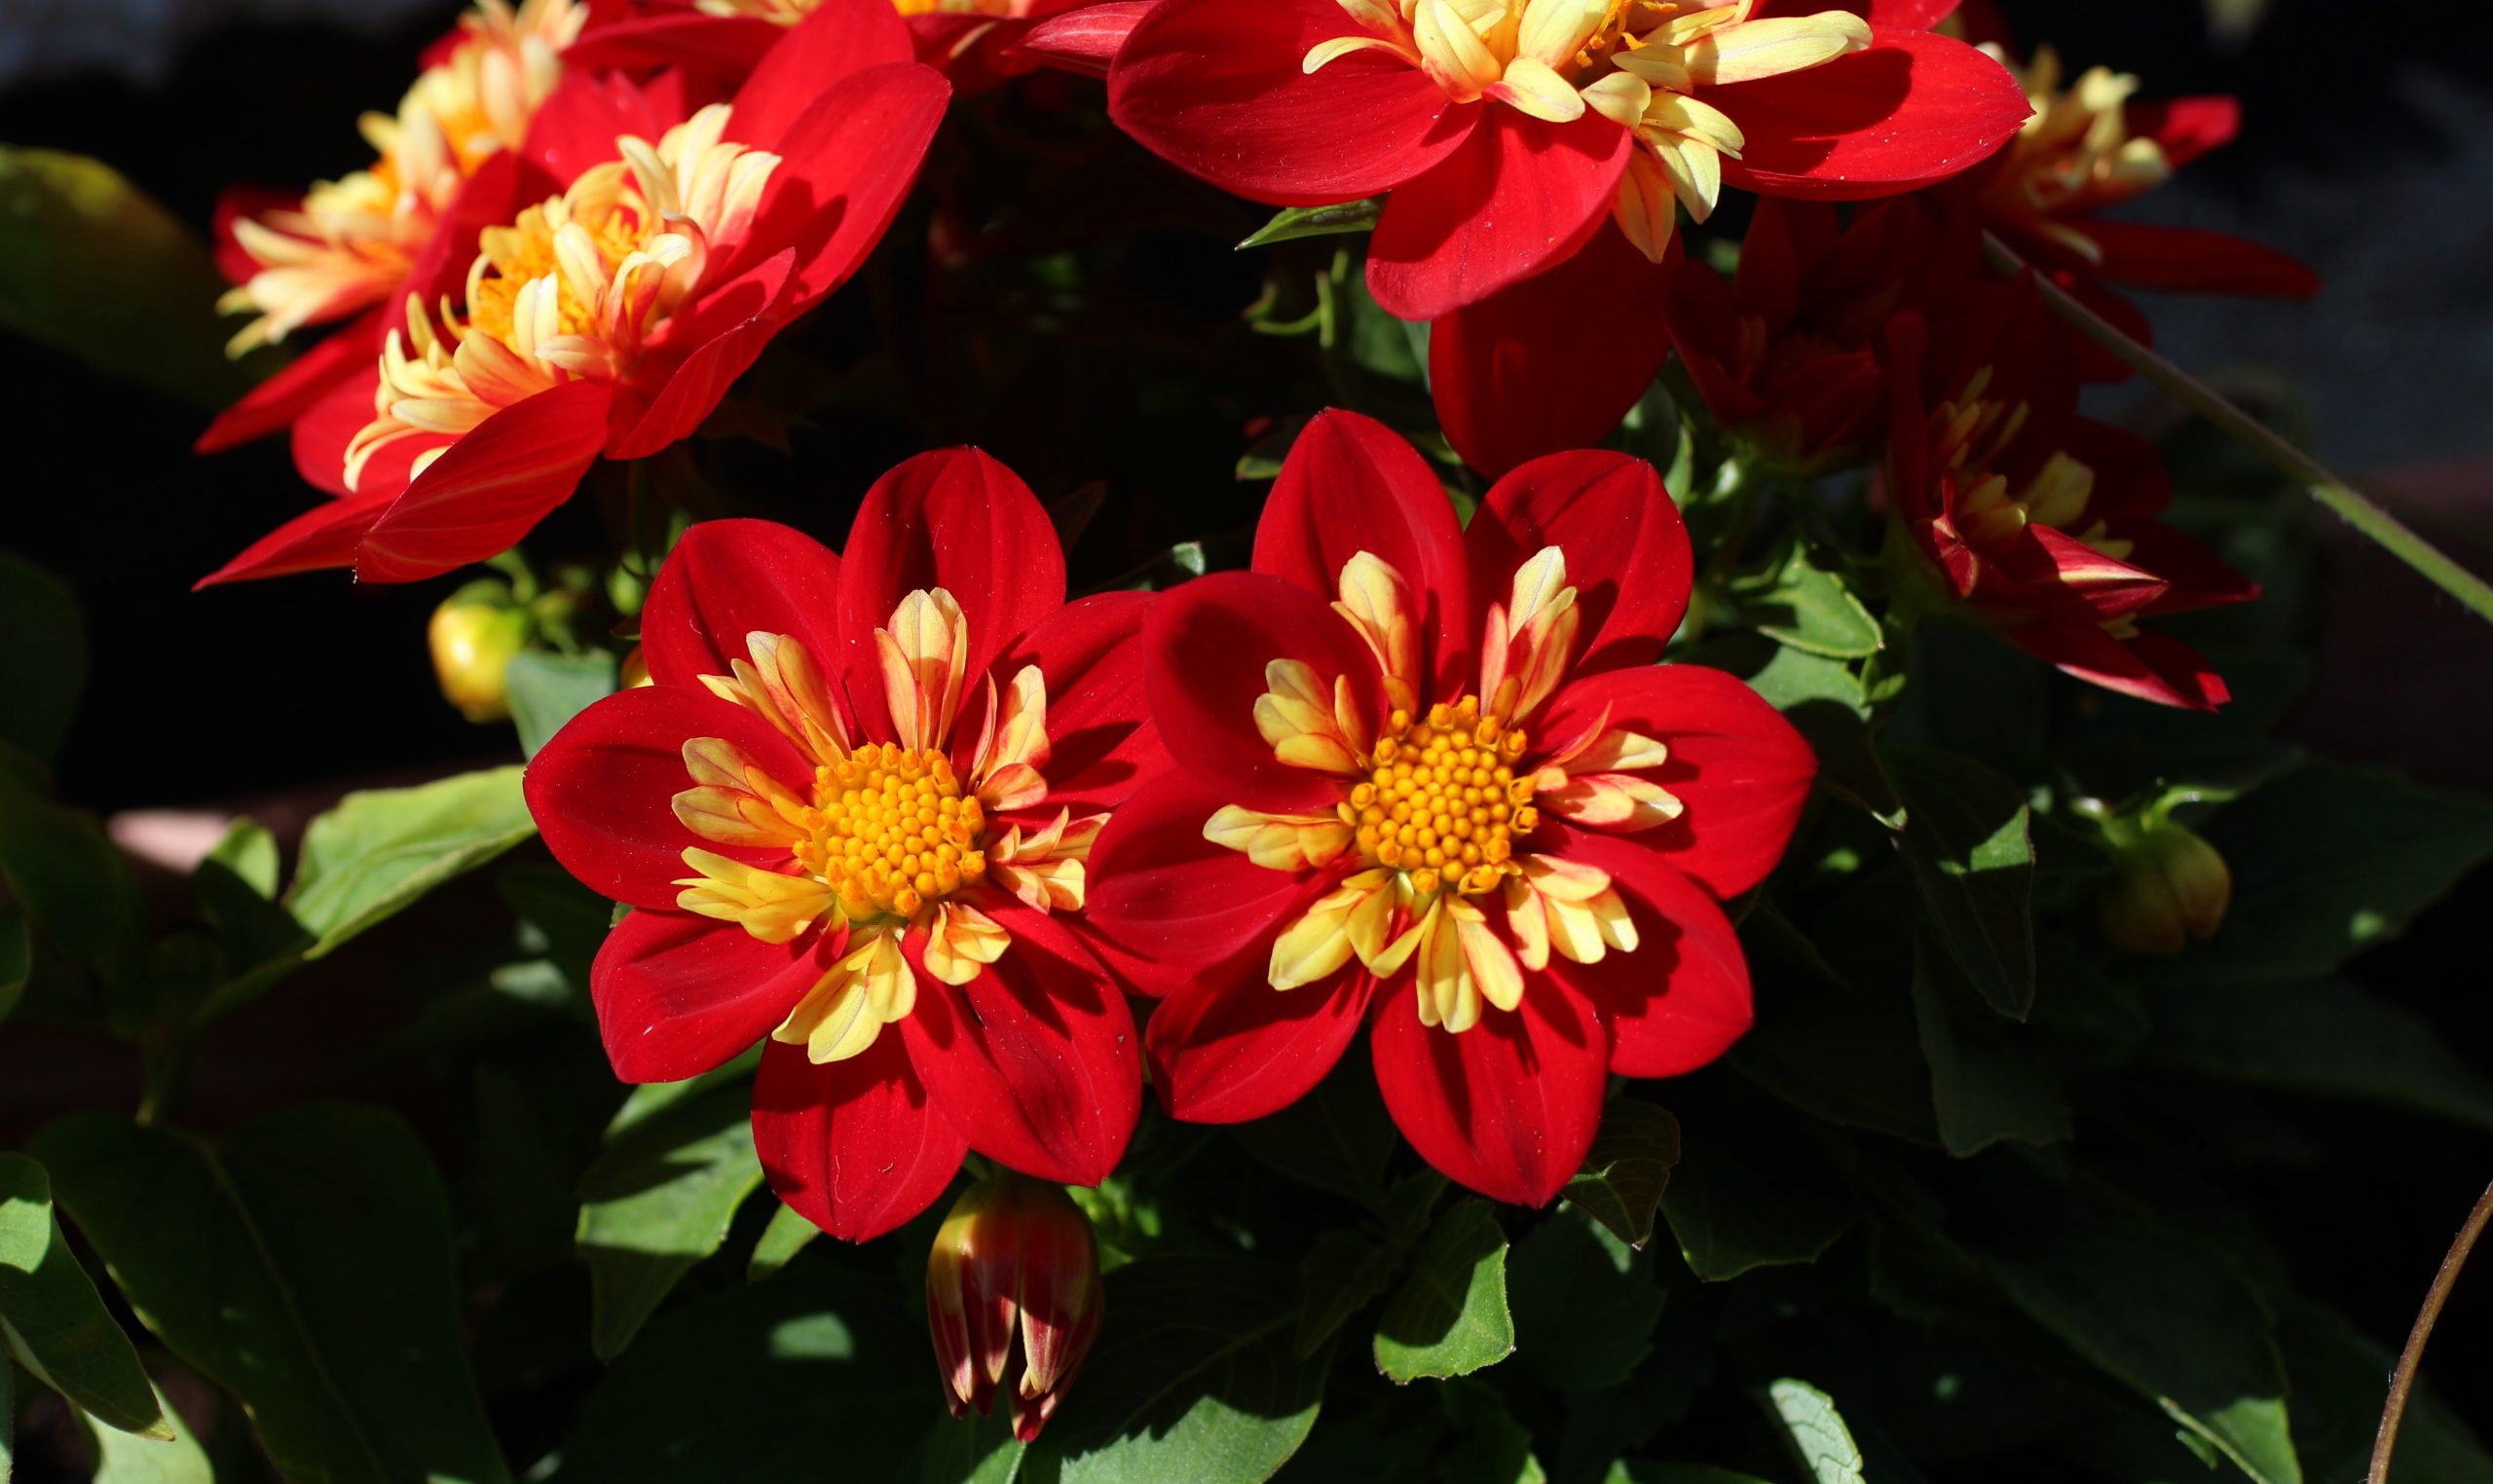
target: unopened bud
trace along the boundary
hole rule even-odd
[[[2116,848],[2115,873],[2100,892],[2097,903],[2101,927],[2112,945],[2131,953],[2167,954],[2180,951],[2191,939],[2208,939],[2220,928],[2230,901],[2232,885],[2229,870],[2221,855],[2203,838],[2177,824],[2163,820]]]
[[[1018,1439],[1034,1440],[1065,1393],[1098,1333],[1103,1308],[1098,1245],[1089,1221],[1060,1187],[1005,1170],[977,1183],[959,1198],[940,1229],[929,1256],[927,1278],[928,1319],[948,1405],[954,1416],[988,1415],[999,1392],[1005,1396]]]
[[[529,612],[514,602],[508,588],[495,579],[479,579],[461,588],[435,610],[428,625],[429,649],[442,695],[471,722],[484,723],[505,719],[509,713],[504,672],[511,658],[526,648],[536,628]]]

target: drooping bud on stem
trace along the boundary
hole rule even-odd
[[[431,658],[443,697],[473,723],[500,721],[509,716],[505,670],[511,658],[528,647],[537,627],[530,611],[516,600],[509,587],[496,578],[481,578],[460,588],[434,611],[427,630]]]
[[[953,1206],[937,1235],[928,1260],[927,1292],[929,1325],[949,1406],[955,1417],[987,1416],[999,1391],[1006,1397],[1016,1435],[1024,1442],[1035,1439],[1073,1380],[1098,1332],[1104,1305],[1097,1242],[1088,1220],[1060,1187],[1004,1170],[971,1186]]]

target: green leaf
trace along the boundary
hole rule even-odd
[[[749,1282],[759,1282],[774,1276],[784,1269],[797,1253],[822,1234],[820,1228],[791,1207],[781,1205],[774,1210],[748,1262],[747,1279]]]
[[[1893,749],[1886,754],[1886,767],[1906,809],[1897,840],[1944,946],[1984,999],[2000,1014],[2022,1020],[2031,1009],[2035,985],[2031,901],[2034,862],[2027,798],[2014,785],[1968,760],[1920,749]]]
[[[1319,1234],[1300,1265],[1300,1312],[1292,1353],[1302,1360],[1314,1354],[1325,1345],[1351,1316],[1384,1294],[1399,1265],[1400,1254],[1361,1231],[1338,1230]]]
[[[93,1484],[213,1484],[213,1471],[207,1456],[179,1413],[167,1402],[160,1388],[154,1395],[172,1435],[167,1438],[137,1435],[111,1428],[87,1428],[87,1434],[97,1461]],[[0,1484],[5,1484],[5,1473],[0,1473]]]
[[[2321,1481],[2355,1480],[2364,1476],[2396,1354],[2356,1331],[2341,1316],[2309,1302],[2293,1301],[2281,1313],[2278,1336],[2292,1385],[2292,1438],[2308,1477]],[[2393,1456],[2390,1484],[2475,1484],[2493,1477],[2493,1459],[2456,1412],[2423,1385],[2411,1393]]]
[[[1334,204],[1282,209],[1257,231],[1237,244],[1241,250],[1305,238],[1365,232],[1372,230],[1382,214],[1383,197]]]
[[[2276,780],[2221,809],[2201,833],[2224,857],[2234,875],[2232,906],[2224,925],[2209,943],[2157,967],[2159,978],[2197,984],[2279,983],[2325,976],[2357,951],[2399,935],[2412,918],[2493,854],[2493,802],[2420,786],[2377,769],[2315,762]]]
[[[459,1317],[448,1209],[428,1156],[404,1125],[381,1110],[344,1104],[300,1106],[242,1124],[214,1141],[100,1113],[76,1114],[42,1131],[33,1149],[51,1170],[61,1204],[96,1248],[139,1317],[182,1359],[242,1401],[269,1458],[290,1484],[395,1484],[422,1478],[502,1484],[509,1478],[469,1374]]]
[[[1229,1257],[1157,1256],[1135,1259],[1105,1277],[1105,1321],[1097,1346],[1060,1411],[1026,1456],[1022,1477],[1046,1484],[1254,1484],[1271,1476],[1304,1441],[1317,1417],[1329,1356],[1301,1363],[1292,1356],[1294,1274],[1287,1267]]]
[[[86,627],[74,595],[65,581],[44,568],[12,552],[0,549],[0,739],[47,764],[56,761],[69,729],[85,682],[88,659]]]
[[[2147,1000],[2157,1030],[2147,1049],[2157,1060],[2231,1082],[2298,1094],[2373,1102],[2449,1120],[2493,1132],[2493,1084],[2455,1054],[2429,1022],[2406,1010],[2376,1000],[2338,981],[2320,981],[2295,985],[2163,985]]]
[[[193,874],[193,892],[201,910],[224,945],[227,972],[251,981],[239,985],[230,981],[210,994],[209,1003],[220,1011],[256,993],[276,979],[311,940],[289,911],[275,901],[279,870],[279,848],[274,834],[258,821],[238,818]],[[265,966],[278,966],[270,972],[254,975]]]
[[[1637,1098],[1619,1096],[1607,1103],[1599,1129],[1581,1170],[1562,1191],[1565,1199],[1604,1225],[1621,1241],[1640,1250],[1651,1240],[1656,1209],[1680,1155],[1679,1126],[1669,1111]]]
[[[231,329],[220,325],[214,305],[227,286],[200,241],[170,213],[99,160],[49,150],[0,146],[0,325],[70,354],[96,370],[205,408],[224,405],[248,387],[251,377],[226,358],[222,346]]]
[[[509,708],[526,757],[533,759],[560,727],[595,701],[614,692],[617,685],[617,663],[614,655],[599,649],[576,656],[529,649],[511,657],[503,671]]]
[[[1707,1465],[1656,1463],[1622,1460],[1613,1465],[1602,1484],[1767,1484],[1755,1476]]]
[[[2302,1475],[2288,1433],[2285,1378],[2270,1332],[2270,1316],[2248,1281],[2229,1260],[2197,1241],[2135,1216],[2095,1193],[2056,1193],[2036,1179],[2025,1194],[2002,1190],[2001,1199],[2016,1198],[2017,1219],[1982,1253],[1986,1267],[2016,1306],[2082,1357],[2153,1401],[2184,1428],[2225,1454],[2260,1484],[2300,1484]]]
[[[1724,1281],[1762,1267],[1814,1262],[1851,1224],[1855,1213],[1841,1174],[1817,1145],[1783,1119],[1761,1108],[1719,1114],[1684,1128],[1684,1154],[1661,1200],[1661,1209],[1692,1272],[1704,1281]]]
[[[1366,1068],[1345,1064],[1330,1074],[1309,1094],[1276,1114],[1237,1127],[1237,1138],[1251,1156],[1291,1178],[1346,1197],[1373,1211],[1383,1211],[1386,1167],[1399,1141],[1397,1133]]]
[[[55,1214],[52,1185],[42,1165],[20,1154],[0,1154],[0,1339],[6,1340],[0,1370],[6,1370],[9,1354],[79,1407],[113,1428],[162,1437],[170,1434],[136,1353],[71,1251]]]
[[[8,1356],[0,1355],[0,1484],[8,1484],[14,1473],[13,1464],[17,1399],[14,1380],[15,1368]]]
[[[23,913],[15,903],[0,902],[0,1020],[5,1020],[14,1009],[32,976],[32,941]]]
[[[1566,1206],[1525,1236],[1515,1246],[1508,1276],[1518,1365],[1545,1387],[1570,1392],[1597,1391],[1624,1384],[1652,1350],[1650,1339],[1664,1308],[1664,1292],[1656,1282],[1651,1261],[1576,1206]]]
[[[1785,647],[1829,659],[1861,659],[1876,653],[1884,646],[1879,623],[1847,586],[1835,559],[1815,549],[1796,533],[1765,573],[1733,582],[1731,590],[1745,617],[1754,629]]]
[[[1764,1394],[1767,1409],[1781,1425],[1792,1455],[1816,1484],[1864,1484],[1862,1454],[1831,1397],[1805,1381],[1785,1377],[1768,1384]]]
[[[143,974],[149,936],[146,909],[130,867],[93,814],[54,802],[40,768],[23,755],[0,743],[0,870],[27,919],[74,963],[114,988],[136,984]],[[116,1029],[133,1033],[138,1027],[129,1016],[116,1017]]]
[[[625,1123],[583,1176],[577,1243],[590,1269],[593,1292],[592,1350],[603,1360],[619,1354],[680,1279],[723,1245],[735,1212],[763,1180],[750,1129],[751,1089],[732,1080],[675,1102],[653,1115]]]
[[[1436,1484],[1547,1484],[1549,1476],[1534,1451],[1534,1436],[1501,1402],[1495,1390],[1477,1382],[1444,1389],[1446,1411],[1465,1427],[1465,1434],[1449,1453],[1439,1459],[1435,1472]]]
[[[1420,1246],[1403,1280],[1379,1318],[1372,1351],[1378,1370],[1396,1383],[1465,1375],[1502,1361],[1515,1351],[1515,1331],[1507,1304],[1506,1266],[1507,1244],[1490,1203],[1470,1197],[1446,1209]]]
[[[1948,1153],[1963,1159],[2005,1139],[2039,1145],[2065,1141],[2073,1134],[2069,1108],[2058,1083],[2025,1055],[2012,1025],[1990,1013],[1965,983],[1954,962],[1924,932],[1916,935],[1913,994],[1920,1046],[1929,1068],[1937,1128]]]
[[[1809,982],[1789,983],[1768,1001],[1769,1013],[1732,1051],[1731,1063],[1744,1075],[1790,1105],[1819,1119],[1926,1145],[1939,1143],[1929,1085],[1907,995],[1882,987],[1875,991]],[[1751,961],[1766,968],[1759,954]]]
[[[822,1484],[829,1479],[881,1481],[902,1477],[902,1464],[920,1443],[936,1395],[921,1310],[895,1301],[888,1276],[808,1262],[762,1287],[733,1286],[658,1317],[590,1393],[561,1453],[553,1484],[684,1484],[693,1480],[739,1484]],[[1087,1369],[1074,1394],[1093,1380]]]
[[[431,889],[497,857],[536,833],[521,794],[522,768],[512,765],[445,779],[419,787],[354,793],[310,823],[286,906],[316,940],[304,957],[318,959],[377,923],[413,904]]]
[[[918,1484],[1012,1484],[1020,1475],[1026,1449],[1013,1434],[1009,1406],[997,1405],[986,1418],[956,1419],[942,1415],[932,1425],[919,1457]]]

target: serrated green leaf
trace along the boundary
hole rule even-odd
[[[19,1154],[0,1154],[0,1371],[12,1356],[66,1398],[112,1428],[162,1436],[168,1428],[136,1352],[106,1308],[96,1286],[75,1259],[55,1214],[52,1184],[42,1164]]]
[[[2161,985],[2147,1001],[2157,1031],[2146,1049],[2157,1061],[2231,1082],[2310,1095],[2368,1101],[2446,1119],[2493,1132],[2493,1084],[2454,1054],[2442,1036],[2421,1018],[2334,980],[2286,985]]]
[[[1829,659],[1862,659],[1878,652],[1884,646],[1881,626],[1849,588],[1834,561],[1795,534],[1765,574],[1735,582],[1733,590],[1745,618],[1759,632],[1789,648]]]
[[[598,649],[578,656],[528,649],[511,657],[504,668],[504,683],[510,711],[525,756],[533,759],[561,727],[587,706],[616,690],[617,663],[614,655]]]
[[[1794,1458],[1817,1484],[1864,1484],[1862,1453],[1831,1397],[1805,1381],[1785,1377],[1767,1385],[1764,1397],[1769,1413],[1779,1422]]]
[[[165,1438],[137,1435],[107,1428],[88,1427],[85,1430],[97,1459],[93,1484],[214,1484],[211,1464],[190,1428],[158,1389],[154,1395],[172,1435]],[[0,1484],[6,1484],[5,1473],[0,1473]]]
[[[286,905],[316,941],[303,956],[316,959],[328,954],[368,928],[415,903],[433,888],[495,858],[536,833],[521,793],[522,768],[514,765],[456,776],[419,787],[353,793],[310,824]]]
[[[1677,1120],[1665,1109],[1634,1097],[1617,1096],[1605,1106],[1602,1121],[1580,1172],[1564,1187],[1564,1198],[1600,1222],[1625,1243],[1640,1249],[1651,1240],[1656,1209],[1681,1152]]]
[[[788,1265],[802,1248],[822,1234],[820,1228],[790,1206],[781,1204],[775,1210],[757,1243],[747,1266],[747,1282],[760,1282],[776,1275]]]
[[[2227,861],[2235,878],[2232,904],[2223,926],[2211,941],[2153,969],[2156,979],[2198,984],[2281,983],[2323,977],[2364,947],[2396,937],[2415,915],[2446,893],[2462,876],[2493,856],[2493,802],[2415,784],[2380,769],[2313,762],[2223,807],[2201,832]]]
[[[203,407],[224,406],[248,387],[250,375],[224,356],[223,343],[238,324],[221,325],[214,305],[227,286],[201,241],[177,218],[99,160],[52,150],[0,146],[0,325],[70,354],[96,370]]]
[[[1782,1118],[1759,1109],[1683,1122],[1683,1152],[1660,1206],[1691,1272],[1704,1281],[1723,1281],[1761,1267],[1812,1262],[1851,1225],[1855,1213],[1841,1174],[1818,1147]]]
[[[1284,1266],[1225,1257],[1154,1257],[1131,1261],[1105,1278],[1105,1318],[1097,1347],[1059,1414],[1024,1458],[1023,1476],[1065,1484],[1261,1484],[1303,1443],[1318,1415],[1329,1354],[1301,1363],[1290,1352],[1295,1320],[1294,1274]]]
[[[2012,1033],[2015,1027],[1991,1014],[1974,994],[1952,958],[1923,932],[1916,935],[1913,999],[1919,1043],[1929,1070],[1937,1128],[1947,1152],[1963,1159],[2005,1139],[2040,1145],[2065,1141],[2072,1135],[2071,1114],[2058,1082],[2028,1057]]]
[[[1529,1232],[1514,1247],[1507,1274],[1519,1366],[1543,1385],[1563,1392],[1592,1391],[1622,1385],[1652,1351],[1651,1337],[1664,1308],[1664,1292],[1656,1283],[1650,1259],[1572,1205]]]
[[[428,1155],[400,1122],[381,1110],[350,1105],[305,1105],[242,1124],[213,1141],[99,1113],[78,1114],[48,1127],[33,1141],[62,1205],[95,1247],[139,1317],[183,1360],[243,1402],[264,1450],[290,1484],[395,1484],[431,1477],[473,1484],[505,1484],[509,1477],[468,1370],[453,1278],[448,1209]]]
[[[592,1281],[592,1350],[603,1360],[619,1354],[682,1277],[721,1248],[736,1211],[763,1180],[750,1130],[751,1090],[741,1082],[726,1082],[672,1103],[654,1114],[616,1121],[622,1127],[582,1177],[577,1243],[590,1270]]]
[[[1403,1280],[1379,1318],[1372,1351],[1378,1370],[1396,1383],[1459,1376],[1498,1363],[1515,1351],[1515,1333],[1507,1303],[1506,1265],[1507,1244],[1490,1203],[1471,1197],[1445,1210],[1415,1253]]]
[[[1983,998],[1999,1014],[2021,1020],[2030,1012],[2035,986],[2032,914],[2033,850],[2027,798],[2014,785],[1966,759],[1919,749],[1894,749],[1885,754],[1886,768],[1905,806],[1897,840],[1943,945]]]
[[[1395,1251],[1360,1231],[1337,1230],[1320,1234],[1300,1264],[1300,1311],[1292,1353],[1303,1360],[1323,1347],[1351,1316],[1384,1294],[1400,1261]]]
[[[0,549],[0,740],[48,764],[57,760],[84,687],[88,660],[86,631],[82,613],[68,584],[48,570],[13,552]]]
[[[1284,208],[1277,212],[1266,224],[1237,245],[1241,250],[1313,237],[1372,231],[1382,213],[1383,197],[1334,204]]]

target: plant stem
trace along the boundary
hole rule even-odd
[[[2067,323],[2145,377],[2151,383],[2304,486],[2315,499],[2483,619],[2493,622],[2493,584],[2473,574],[2311,457],[2148,347],[2129,337],[2039,273],[2033,278],[2046,303]],[[2016,251],[1993,235],[1986,234],[1985,254],[1996,270],[2013,275],[2029,267]]]
[[[2369,1484],[2387,1484],[2394,1446],[2430,1335],[2477,1240],[2493,1217],[2493,1185],[2488,1185],[2454,1240],[2431,1286],[2394,1372],[2366,1477]]]

